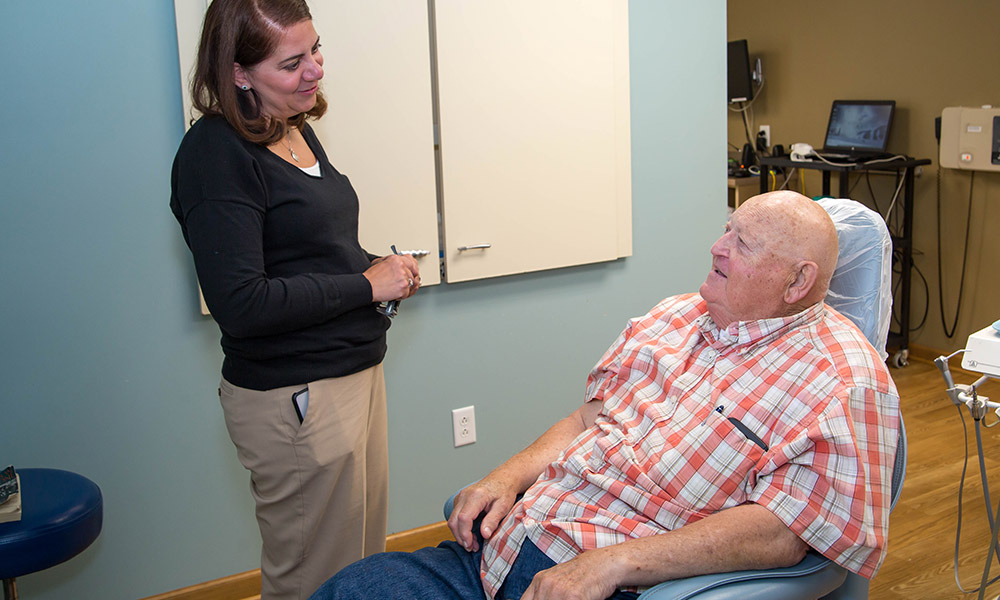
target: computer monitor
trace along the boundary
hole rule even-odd
[[[868,152],[885,152],[894,112],[895,100],[835,100],[832,105],[823,150],[827,151]]]
[[[753,96],[751,68],[748,50],[747,40],[743,39],[728,42],[728,103],[743,102],[751,100]]]

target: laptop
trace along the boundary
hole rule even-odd
[[[895,101],[891,100],[868,101],[858,100],[835,100],[832,105],[823,148],[817,153],[826,158],[856,161],[869,160],[894,156],[886,148],[894,113]]]

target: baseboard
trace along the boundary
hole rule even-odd
[[[387,551],[411,552],[427,546],[435,546],[445,540],[454,539],[445,521],[401,532],[387,536],[386,545]]]
[[[215,580],[148,597],[141,600],[257,600],[260,595],[260,569],[256,569],[246,572],[232,575]],[[435,545],[452,537],[445,521],[437,523],[389,535],[386,540],[386,551],[412,551],[423,547]]]
[[[236,574],[149,597],[141,600],[244,600],[259,599],[261,591],[260,570],[256,569],[242,573]]]
[[[949,354],[939,350],[925,346],[917,345],[910,345],[908,348],[910,357],[924,360],[928,362],[933,362],[933,360],[939,356]]]

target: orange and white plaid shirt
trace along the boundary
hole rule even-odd
[[[586,400],[604,403],[595,425],[580,435],[525,493],[484,548],[481,570],[485,590],[492,598],[508,573],[526,537],[555,562],[566,562],[581,552],[672,530],[721,510],[749,502],[764,505],[813,548],[843,566],[870,579],[884,559],[890,500],[890,487],[899,423],[899,397],[883,361],[848,319],[821,303],[791,317],[735,323],[723,331],[713,322],[700,295],[690,294],[666,299],[645,316],[632,321],[588,377]],[[729,418],[736,419],[760,439],[760,444],[747,437]]]

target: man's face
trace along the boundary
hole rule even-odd
[[[787,239],[773,215],[759,208],[759,203],[743,204],[732,216],[725,232],[711,248],[712,268],[699,291],[707,303],[709,312],[716,324],[724,328],[733,322],[782,316],[787,308],[784,299],[785,289],[792,280],[793,271],[791,262],[783,251]]]

